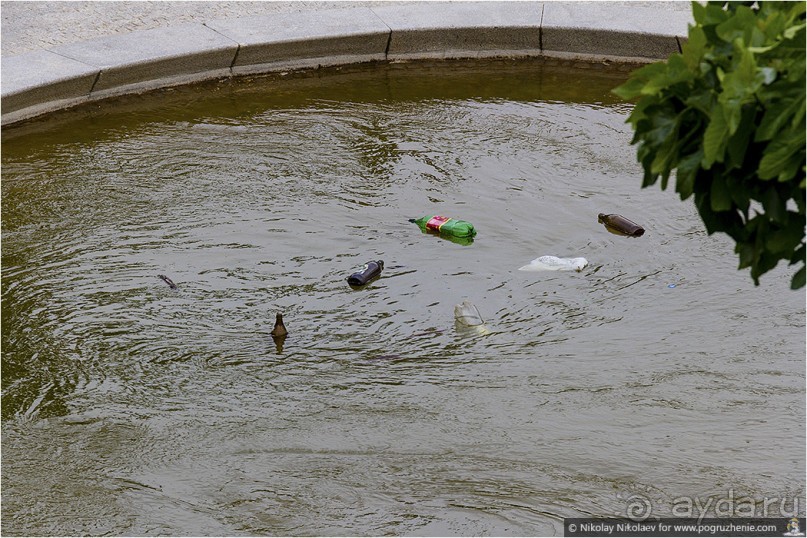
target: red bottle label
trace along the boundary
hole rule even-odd
[[[442,226],[452,218],[440,216],[433,216],[426,224],[426,228],[432,230],[439,231]]]

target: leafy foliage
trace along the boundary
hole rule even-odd
[[[725,232],[735,240],[740,270],[749,266],[755,283],[781,260],[800,265],[790,285],[794,290],[805,286],[805,2],[692,2],[695,25],[689,27],[688,40],[680,54],[673,54],[667,61],[650,64],[634,72],[628,81],[613,91],[622,98],[638,100],[628,120],[634,128],[638,159],[644,170],[643,188],[654,184],[661,178],[661,189],[666,189],[671,172],[675,170],[675,189],[683,200],[692,196],[708,233]]]

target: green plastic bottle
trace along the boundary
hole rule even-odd
[[[410,222],[416,223],[424,231],[431,231],[436,232],[442,235],[451,236],[459,238],[471,238],[476,235],[476,231],[473,225],[469,222],[452,218],[434,215],[436,216],[427,216],[417,219],[410,219]]]

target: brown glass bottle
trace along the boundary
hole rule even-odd
[[[276,319],[274,327],[271,333],[272,337],[285,337],[288,333],[283,321],[282,313],[276,313]]]
[[[284,324],[282,314],[277,312],[275,324],[273,329],[270,333],[276,346],[277,352],[282,354],[283,350],[283,346],[288,332]]]
[[[606,214],[600,213],[598,216],[598,222],[604,224],[607,230],[612,233],[619,235],[635,237],[639,237],[643,235],[645,231],[643,227],[618,214]]]

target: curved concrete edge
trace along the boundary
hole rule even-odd
[[[9,125],[60,109],[114,96],[226,77],[375,61],[395,61],[411,59],[550,56],[586,60],[608,60],[635,63],[656,61],[680,50],[679,40],[685,38],[691,15],[676,11],[612,6],[606,3],[506,1],[502,2],[458,2],[347,8],[205,22],[201,24],[185,24],[94,39],[40,51],[2,58],[2,125]]]

